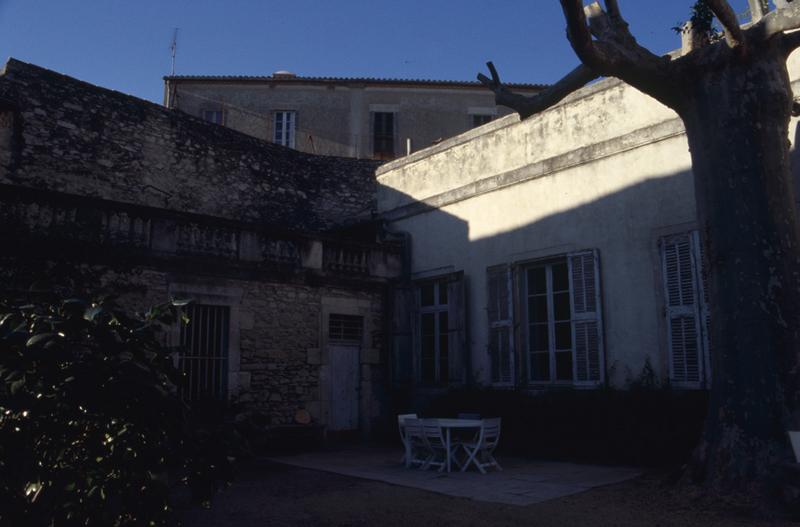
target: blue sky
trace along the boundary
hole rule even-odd
[[[557,0],[402,0],[291,0],[285,1],[259,0],[0,0],[0,60],[11,57],[30,62],[103,86],[161,103],[163,76],[169,73],[172,30],[178,26],[177,74],[236,74],[267,75],[282,68],[305,76],[369,76],[376,77],[473,80],[488,59],[494,61],[505,81],[540,83],[554,82],[578,63],[565,37],[565,23]],[[637,40],[659,54],[679,46],[679,39],[670,28],[687,17],[692,0],[618,0]],[[734,9],[746,10],[747,0],[733,0]]]

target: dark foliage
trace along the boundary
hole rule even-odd
[[[432,403],[423,413],[427,416],[454,416],[462,412],[475,412],[484,417],[499,417],[503,418],[501,442],[498,448],[508,454],[526,457],[591,463],[673,467],[686,463],[701,434],[707,406],[707,393],[700,391],[680,391],[667,388],[645,388],[635,383],[630,390],[583,391],[579,390],[549,391],[538,394],[531,394],[518,391],[483,389],[453,391]]]
[[[162,304],[139,316],[129,316],[109,301],[89,303],[77,298],[63,301],[42,301],[24,305],[0,304],[0,525],[50,526],[95,525],[104,526],[171,525],[170,490],[178,479],[188,483],[197,499],[207,501],[218,483],[230,477],[227,437],[213,426],[196,426],[178,396],[170,351],[160,345],[156,336],[163,324],[176,323],[181,302]]]

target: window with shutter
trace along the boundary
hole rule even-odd
[[[598,258],[595,251],[584,251],[530,266],[525,271],[526,313],[527,361],[529,381],[536,383],[555,383],[594,386],[604,381],[604,366]]]
[[[707,338],[709,322],[707,303],[705,298],[704,275],[699,237],[696,231],[664,237],[660,241],[662,264],[662,275],[664,284],[665,312],[667,320],[667,339],[669,355],[670,381],[677,386],[697,388],[701,387],[706,383]]]
[[[418,302],[415,329],[415,366],[417,373],[417,378],[422,384],[437,385],[459,384],[464,382],[465,312],[463,273],[457,273],[445,277],[418,283],[416,294]]]
[[[574,361],[574,373],[575,385],[596,385],[603,382],[605,370],[603,346],[599,268],[599,258],[596,250],[571,253],[567,258],[570,278],[570,297],[572,301],[572,326]]]
[[[496,385],[513,385],[515,377],[512,322],[513,301],[512,296],[512,279],[509,265],[504,265],[487,269],[487,308],[489,335],[488,349],[490,357],[491,371],[491,382]]]

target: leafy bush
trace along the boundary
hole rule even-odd
[[[206,500],[221,477],[229,477],[227,451],[215,447],[218,433],[193,427],[177,394],[176,374],[169,351],[160,345],[156,337],[162,325],[175,322],[181,303],[162,304],[139,316],[129,316],[109,301],[94,303],[73,299],[60,302],[41,302],[20,306],[0,303],[0,524],[34,526],[98,525],[103,526],[170,525],[170,483],[181,477]]]

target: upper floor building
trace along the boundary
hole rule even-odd
[[[164,105],[277,144],[314,154],[386,160],[393,159],[421,149],[510,113],[508,109],[495,106],[493,93],[476,82],[358,78],[302,77],[282,70],[269,76],[165,76]],[[532,94],[542,90],[542,85],[518,84],[510,86],[519,93]]]

